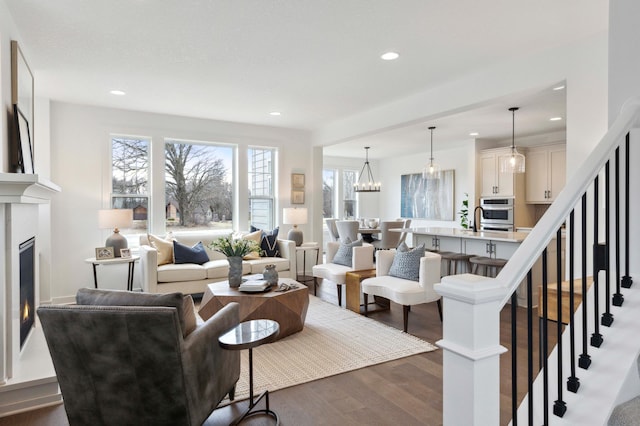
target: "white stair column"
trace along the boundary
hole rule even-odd
[[[501,301],[505,298],[506,289],[495,279],[471,274],[462,274],[443,277],[441,283],[435,286],[436,291],[443,297],[443,339],[435,343],[443,349],[443,426],[491,426],[500,424],[500,373],[499,356],[507,350],[499,342]]]

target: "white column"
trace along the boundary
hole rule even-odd
[[[500,303],[506,293],[505,288],[494,279],[471,274],[463,274],[443,277],[442,283],[435,286],[437,292],[443,296],[443,339],[435,343],[443,349],[443,426],[491,426],[500,424],[500,375],[499,356],[507,350],[499,342],[500,328]]]

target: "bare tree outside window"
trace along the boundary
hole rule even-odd
[[[233,208],[232,197],[231,172],[233,149],[226,146],[210,144],[200,144],[172,141],[168,141],[165,145],[165,201],[167,226],[202,229],[204,228],[231,229]]]
[[[149,156],[148,154],[149,140],[145,138],[123,137],[112,137],[112,186],[111,207],[121,209],[132,209],[134,213],[134,221],[133,230],[120,230],[125,233],[147,229],[148,205]]]
[[[330,218],[337,217],[335,214],[334,204],[335,190],[335,170],[331,169],[323,169],[323,218]]]

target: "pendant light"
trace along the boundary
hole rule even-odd
[[[359,176],[358,182],[354,186],[354,192],[380,192],[381,186],[380,182],[376,183],[373,177],[369,163],[368,156],[368,151],[371,147],[365,147],[366,159],[362,169]],[[365,169],[366,171],[366,178],[365,175]]]
[[[430,137],[430,155],[428,163],[425,166],[423,170],[423,179],[439,179],[441,170],[440,166],[434,162],[433,151],[433,130],[437,127],[432,126],[428,128],[431,134]]]
[[[525,173],[525,158],[523,154],[519,154],[515,146],[515,112],[520,108],[516,107],[512,107],[508,110],[512,112],[512,140],[511,151],[510,155],[502,156],[500,160],[500,172],[505,173]]]

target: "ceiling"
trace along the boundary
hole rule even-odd
[[[161,2],[149,0],[1,0],[8,6],[23,43],[23,52],[35,76],[37,94],[59,101],[301,129],[312,131],[334,121],[451,81],[470,71],[496,64],[519,53],[554,48],[607,30],[608,2],[575,0],[522,2],[506,0],[324,0],[165,0]],[[363,144],[420,143],[425,146],[428,125],[435,124],[434,145],[478,131],[481,137],[502,138],[511,134],[509,106],[522,106],[516,117],[516,131],[523,134],[548,126],[550,131],[562,128],[564,122],[548,124],[550,115],[564,116],[563,93],[523,93],[458,115],[373,137],[366,141],[354,141],[348,146],[328,148],[333,154],[363,156]],[[394,61],[382,61],[379,56],[386,51],[397,51],[401,57]],[[109,94],[113,88],[127,92],[123,97]],[[280,117],[268,114],[273,111],[281,112]]]

